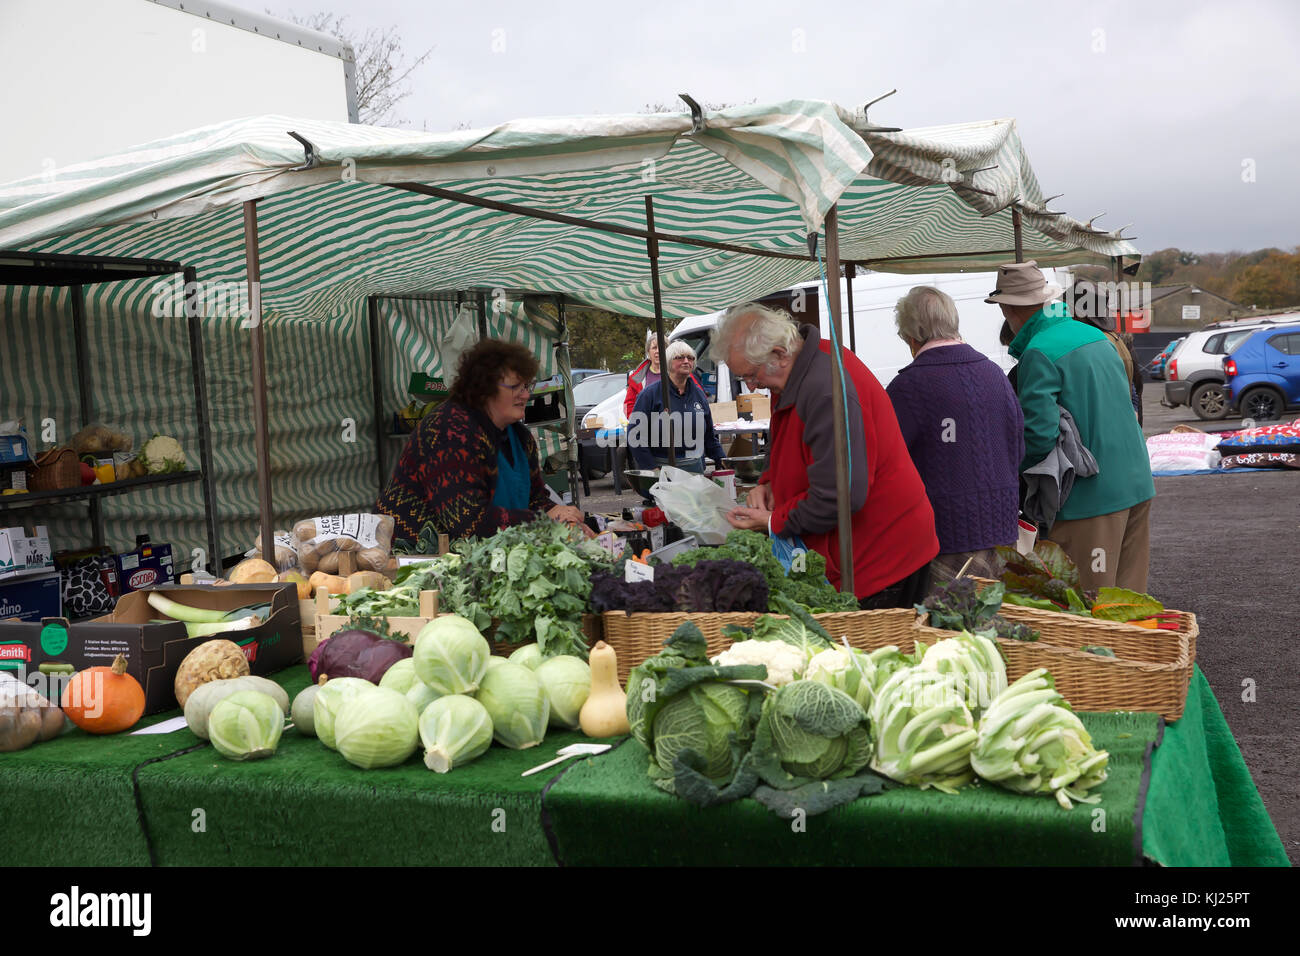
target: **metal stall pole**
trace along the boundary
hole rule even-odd
[[[247,324],[252,333],[251,350],[254,397],[255,434],[259,495],[259,505],[262,551],[263,559],[274,566],[274,526],[271,491],[265,345],[260,294],[260,257],[258,240],[256,200],[246,200],[243,205],[246,269],[251,314]]]
[[[90,426],[93,415],[93,386],[89,371],[84,285],[72,285],[70,289],[74,337],[74,345],[79,386],[79,412],[83,429]],[[92,497],[89,502],[89,513],[93,537],[93,546],[97,549],[104,545],[104,524],[101,500]]]
[[[581,474],[573,397],[572,372],[564,296],[554,296],[554,302],[557,313],[559,340],[557,347],[559,366],[565,388],[567,457],[571,503],[575,507],[580,507],[579,481],[584,480]],[[589,488],[585,488],[584,493],[589,493]]]
[[[1024,262],[1023,242],[1021,214],[1019,210],[1013,207],[1012,212],[1012,219],[1014,239],[1014,246],[1015,262]]]
[[[370,348],[377,471],[377,494],[382,495],[386,484],[387,473],[385,465],[385,436],[386,430],[383,411],[382,364],[378,296],[367,296],[369,326]]]
[[[853,291],[852,283],[856,275],[856,264],[847,261],[844,265],[844,272],[846,281],[847,301],[847,310],[849,330],[850,352],[856,355],[856,324],[854,308]]]
[[[653,200],[652,196],[645,196],[647,228],[647,252],[650,263],[655,324],[660,360],[661,375],[660,380],[663,403],[668,432],[668,459],[670,465],[676,466],[675,439],[671,415],[669,371],[666,358],[666,348],[658,264],[659,253],[654,221]]]
[[[207,541],[209,552],[208,572],[220,577],[222,570],[222,555],[218,524],[218,510],[211,440],[211,423],[208,408],[205,356],[197,295],[189,294],[196,289],[197,277],[194,267],[186,267],[184,271],[185,292],[184,299],[195,399],[200,453],[201,481],[206,508]]]
[[[832,381],[833,431],[835,446],[835,466],[838,513],[840,590],[845,593],[855,594],[852,531],[852,510],[850,498],[850,463],[846,452],[848,439],[845,407],[844,384],[836,369],[837,364],[842,363],[842,354],[832,354]],[[831,206],[825,218],[826,252],[826,274],[838,278],[840,270],[837,206]],[[843,341],[843,321],[838,280],[827,284],[831,315],[828,320],[836,325],[838,341]]]

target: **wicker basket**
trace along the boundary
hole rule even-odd
[[[603,614],[604,639],[617,653],[619,681],[625,682],[632,668],[661,651],[665,641],[679,626],[689,621],[698,627],[706,640],[710,657],[721,653],[734,642],[722,633],[724,626],[750,627],[762,615],[754,613],[653,613],[610,611]],[[910,646],[916,614],[910,609],[884,609],[880,610],[818,614],[812,616],[836,640],[846,639],[851,646],[863,650],[873,650],[889,645]]]
[[[1046,641],[1049,630],[1056,635],[1064,621],[1068,627],[1079,629],[1081,633],[1090,632],[1087,640],[1060,645],[1075,647],[1086,645],[1110,647],[1121,658],[1127,656],[1120,648],[1138,649],[1163,644],[1171,648],[1178,643],[1170,635],[1185,634],[1188,638],[1191,659],[1195,661],[1198,630],[1197,617],[1190,612],[1169,610],[1176,615],[1177,630],[1150,629],[1126,622],[1118,622],[1072,614],[1042,610],[1004,603],[998,613],[1014,623],[1024,623],[1042,632]],[[976,577],[980,590],[997,581]],[[1049,643],[1060,643],[1054,639]]]
[[[72,448],[56,448],[38,455],[34,462],[35,467],[27,479],[28,491],[53,491],[81,487],[81,462]]]
[[[583,634],[589,647],[594,645],[603,638],[603,623],[599,615],[589,614],[583,614],[582,625]],[[533,642],[511,643],[502,642],[495,639],[495,622],[484,635],[488,639],[491,649],[491,653],[495,656],[508,656],[516,650]]]
[[[1053,675],[1056,687],[1076,711],[1154,711],[1171,722],[1181,718],[1194,662],[1188,633],[1171,631],[1154,631],[1132,627],[1099,628],[1094,625],[1108,623],[1079,619],[1086,626],[1077,626],[1069,621],[1034,622],[1042,634],[1038,642],[1024,642],[1000,638],[996,639],[1006,661],[1008,681],[1015,680],[1042,666]],[[952,636],[954,632],[928,627],[923,616],[916,621],[913,638],[930,644]],[[1087,645],[1106,645],[1116,653],[1115,659],[1079,650]],[[1043,616],[1065,618],[1070,616],[1041,612]]]

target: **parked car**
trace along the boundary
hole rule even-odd
[[[1168,361],[1165,386],[1165,404],[1175,407],[1187,404],[1201,420],[1215,420],[1223,418],[1228,412],[1228,394],[1223,358],[1231,353],[1256,330],[1278,326],[1277,318],[1243,323],[1218,323],[1187,335]],[[1300,314],[1286,317],[1289,322],[1300,318]]]
[[[622,372],[605,373],[588,378],[574,387],[575,422],[583,468],[588,480],[603,477],[614,466],[608,441],[597,441],[597,430],[618,430],[622,425],[622,409],[627,386],[627,374]]]
[[[1241,417],[1263,421],[1280,419],[1285,411],[1300,406],[1300,324],[1269,327],[1255,330],[1223,361],[1224,374],[1229,386],[1228,407],[1234,411],[1239,410]]]
[[[1141,369],[1154,380],[1160,380],[1166,377],[1168,361],[1186,337],[1180,337],[1173,340],[1147,364]]]

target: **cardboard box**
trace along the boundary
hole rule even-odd
[[[721,422],[735,421],[739,419],[738,404],[734,401],[720,403],[714,403],[710,404],[710,410],[713,421],[715,425]]]
[[[0,586],[0,622],[12,617],[24,622],[38,622],[45,617],[58,617],[62,614],[61,595],[61,578],[57,572],[53,572],[7,579]],[[0,666],[3,666],[5,657],[4,638],[0,636]]]
[[[47,532],[44,527],[35,527],[33,536],[27,536],[22,527],[0,529],[0,579],[5,579],[15,576],[53,568],[52,552]]]
[[[181,662],[189,652],[212,637],[189,637],[182,622],[150,623],[161,615],[148,604],[146,592],[136,591],[122,596],[112,614],[74,625],[56,615],[34,622],[0,622],[0,656],[12,669],[15,661],[28,671],[38,670],[41,664],[69,664],[75,670],[110,664],[119,653],[127,658],[127,670],[145,689],[146,715],[177,708],[173,683]],[[229,611],[248,605],[271,602],[271,614],[262,624],[251,630],[230,632],[223,637],[241,645],[253,675],[268,675],[302,659],[302,642],[296,586],[290,583],[234,586],[173,586],[154,589],[186,605]]]
[[[139,590],[173,584],[177,581],[173,569],[172,550],[170,544],[158,544],[142,543],[133,551],[112,556],[117,586],[121,595]]]
[[[752,420],[763,420],[770,419],[771,401],[769,396],[755,393],[748,393],[739,396],[736,401],[737,408],[740,414]]]

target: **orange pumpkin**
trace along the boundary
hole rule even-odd
[[[111,666],[97,666],[78,672],[69,682],[63,693],[61,705],[68,718],[79,728],[93,734],[112,734],[128,729],[136,724],[143,715],[145,707],[145,694],[139,682],[126,672],[127,666],[126,658],[119,653]]]

